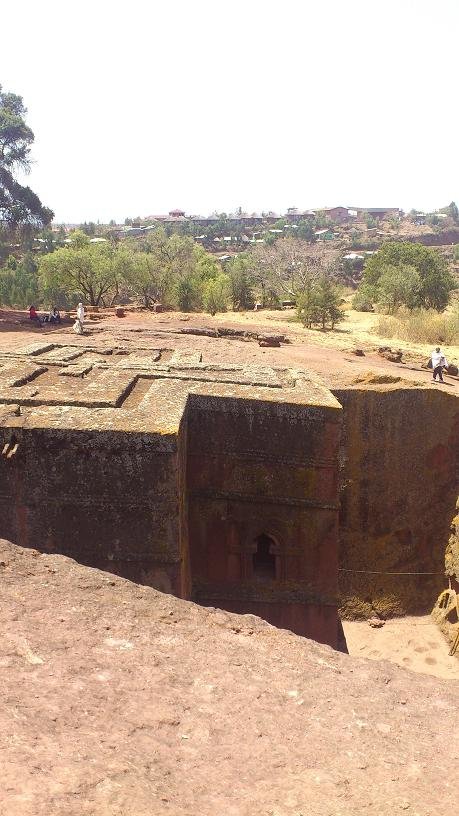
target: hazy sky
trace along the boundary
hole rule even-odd
[[[162,2],[140,0],[136,2],[24,0],[19,4],[1,4],[0,84],[23,96],[36,139],[33,149],[34,167],[28,182],[60,221],[123,220],[127,216],[158,214],[179,206],[191,214],[233,210],[240,205],[249,211],[341,205],[434,209],[459,198],[458,157],[458,79],[459,0],[383,0],[379,3],[362,0],[290,0],[286,3],[249,0],[221,3],[205,0]]]

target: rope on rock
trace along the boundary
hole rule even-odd
[[[351,569],[339,568],[338,571],[341,572],[364,574],[389,575],[393,576],[410,575],[410,576],[417,575],[442,576],[444,577],[444,573],[430,572],[391,572],[368,570],[355,570]]]

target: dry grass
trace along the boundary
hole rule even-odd
[[[449,345],[459,344],[459,311],[440,314],[433,310],[420,309],[413,312],[401,311],[394,316],[379,316],[375,328],[377,334],[391,339],[395,338],[411,342],[430,343],[441,343]]]
[[[344,320],[336,326],[335,330],[326,332],[305,329],[296,319],[296,313],[294,309],[285,311],[269,310],[217,314],[214,319],[217,323],[242,325],[247,329],[264,327],[267,332],[277,330],[288,335],[293,343],[306,343],[312,346],[338,350],[346,352],[355,347],[360,347],[366,350],[373,350],[379,346],[388,345],[395,339],[397,348],[422,356],[429,356],[434,345],[440,343],[445,351],[449,362],[459,362],[459,335],[454,343],[440,340],[403,340],[396,333],[398,327],[388,320],[389,336],[381,330],[379,325],[384,316],[371,312],[362,313],[352,309],[351,294],[343,305]],[[450,314],[459,313],[459,309],[454,303]]]

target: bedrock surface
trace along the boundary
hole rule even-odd
[[[2,759],[1,813],[10,816],[49,816],[180,814],[190,816],[285,816],[407,813],[434,816],[457,804],[458,749],[449,734],[458,717],[459,685],[414,674],[389,664],[355,659],[273,627],[252,616],[239,616],[198,606],[78,564],[60,555],[45,555],[0,542],[1,608],[0,668],[3,704],[0,710],[0,747]]]

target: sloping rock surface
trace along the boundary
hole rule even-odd
[[[273,627],[252,616],[239,616],[200,607],[81,565],[61,556],[46,556],[0,541],[1,613],[0,681],[1,685],[0,730],[1,769],[0,812],[3,816],[79,815],[156,816],[169,813],[184,816],[342,816],[349,814],[413,814],[435,816],[457,806],[459,755],[457,735],[459,684],[413,674],[389,664],[355,659]]]

